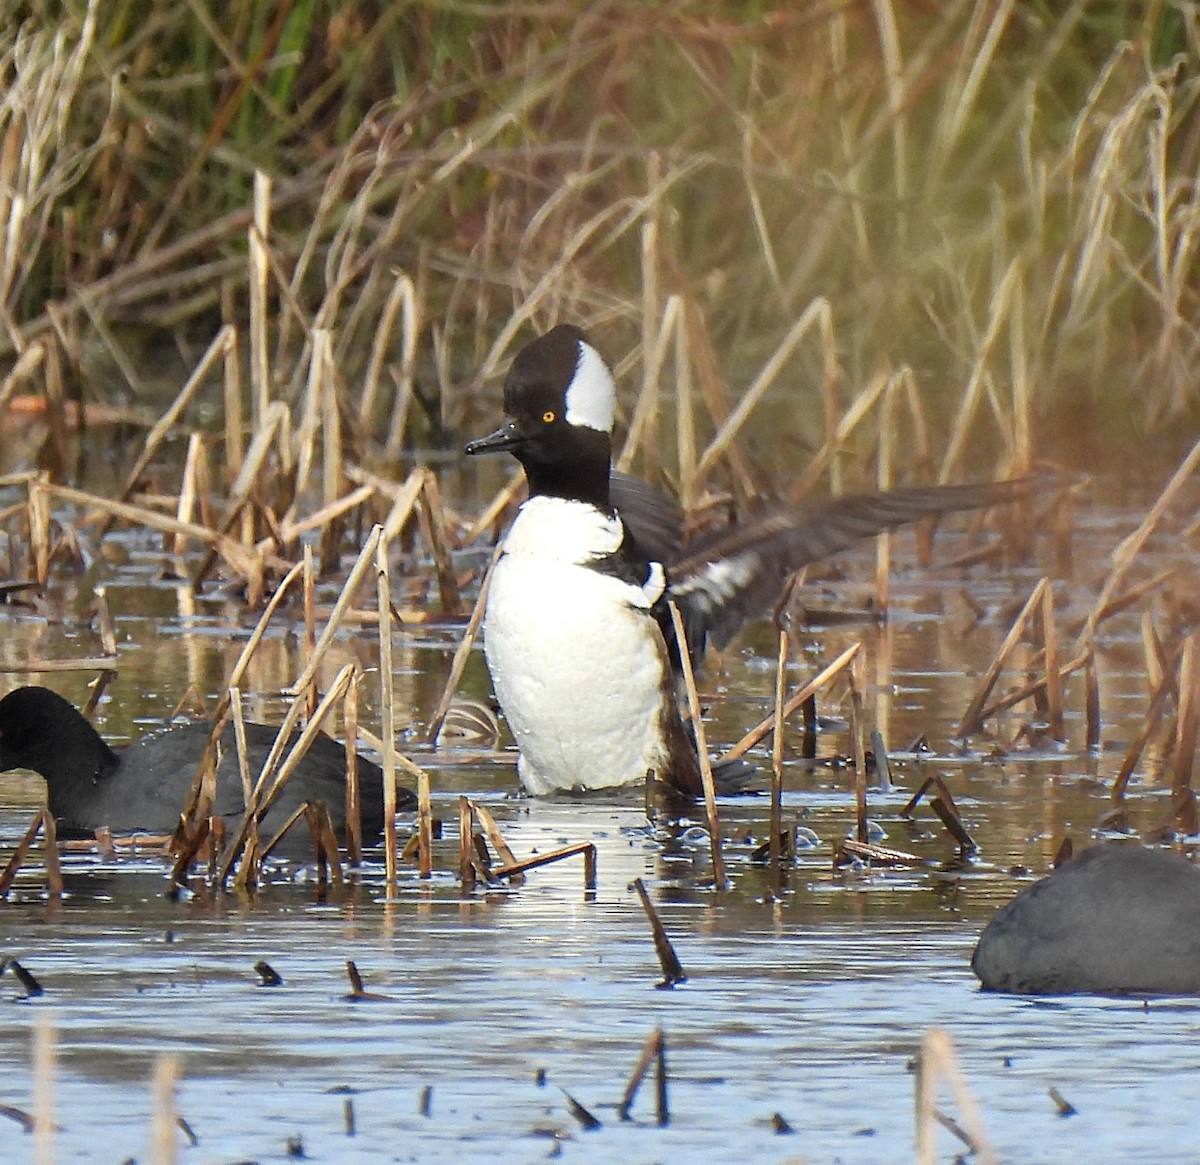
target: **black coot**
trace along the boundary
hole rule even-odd
[[[972,958],[972,967],[986,989],[1027,994],[1095,993],[1104,994],[1200,994],[1200,869],[1175,854],[1118,843],[1093,846],[1017,896],[995,914],[980,939]]]
[[[0,700],[0,771],[25,768],[41,775],[47,782],[49,808],[64,835],[91,833],[105,825],[115,833],[142,831],[165,834],[174,831],[212,727],[205,722],[173,727],[118,749],[110,748],[76,708],[53,691],[35,685],[16,689]],[[344,746],[322,733],[318,735],[263,822],[263,834],[269,838],[304,801],[324,801],[340,836],[344,837],[346,758]],[[236,829],[244,810],[233,724],[227,725],[221,737],[222,752],[214,811]],[[360,755],[358,765],[363,840],[376,840],[383,830],[383,786],[381,768]],[[254,723],[245,724],[251,778],[256,777],[277,735],[277,728]],[[415,808],[416,798],[410,790],[397,789],[397,808]]]

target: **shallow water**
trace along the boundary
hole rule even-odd
[[[1105,625],[1099,647],[1105,746],[1095,758],[1083,750],[1082,681],[1069,684],[1068,744],[1027,751],[979,739],[964,753],[952,735],[973,688],[1042,568],[917,572],[902,537],[890,623],[800,631],[790,681],[799,684],[856,639],[867,648],[868,717],[896,750],[924,732],[933,754],[897,759],[896,789],[869,802],[884,843],[944,862],[954,857],[953,843],[924,803],[910,826],[898,812],[926,774],[944,776],[981,851],[966,870],[833,871],[831,846],[853,828],[853,806],[844,708],[824,705],[817,767],[787,753],[785,816],[815,833],[816,845],[801,851],[782,903],[766,903],[767,878],[748,856],[767,831],[765,798],[722,802],[731,889],[713,892],[706,834],[698,825],[673,834],[647,825],[639,795],[600,801],[514,799],[511,767],[472,765],[434,770],[435,814],[451,823],[460,791],[488,804],[518,857],[589,839],[598,845],[598,891],[585,895],[579,858],[531,872],[524,886],[459,896],[450,827],[427,885],[405,865],[398,897],[388,902],[379,861],[370,861],[344,895],[322,895],[310,869],[282,865],[252,901],[207,892],[170,902],[164,867],[153,857],[66,857],[67,901],[44,902],[35,862],[0,913],[4,954],[37,975],[46,994],[26,1002],[12,973],[0,980],[7,1018],[0,1030],[0,1103],[31,1110],[30,1041],[34,1017],[47,1016],[58,1033],[57,1161],[112,1162],[146,1154],[152,1063],[164,1051],[182,1058],[178,1108],[200,1141],[181,1161],[284,1160],[286,1138],[298,1135],[314,1161],[531,1161],[557,1154],[574,1161],[910,1161],[913,1156],[913,1056],[930,1025],[949,1028],[1000,1158],[1045,1163],[1085,1158],[1157,1161],[1193,1151],[1190,1072],[1200,1066],[1200,1005],[1189,1000],[1017,999],[979,993],[967,959],[987,916],[1024,883],[1017,864],[1042,872],[1065,835],[1085,845],[1147,704],[1137,610]],[[82,579],[62,577],[51,596],[62,622],[0,608],[0,663],[97,654],[94,632],[70,618],[103,581],[121,638],[120,675],[96,722],[105,735],[123,740],[161,722],[191,684],[211,703],[251,626],[232,602],[161,581],[162,551],[152,538],[114,534]],[[714,748],[731,742],[769,710],[773,685],[772,631],[760,625],[709,667],[703,680]],[[1112,549],[1144,512],[1100,494],[1078,517],[1073,573],[1058,595],[1062,627],[1087,611]],[[396,638],[396,666],[414,745],[439,692],[459,627],[433,625]],[[300,655],[293,631],[273,632],[251,678],[250,717],[277,720]],[[645,1081],[628,1123],[614,1111],[644,1041],[657,1024],[666,1032],[671,1124],[655,1128],[652,1078]],[[689,979],[664,991],[646,920],[629,882],[640,876],[650,889]],[[11,852],[41,795],[38,780],[0,777],[0,856]],[[1152,751],[1142,763],[1131,809],[1139,829],[1159,824],[1167,812]],[[33,1160],[31,1137],[0,1115],[0,1161]],[[339,641],[327,676],[348,659],[376,660],[373,629]],[[86,675],[6,675],[3,686],[42,681],[82,703]],[[377,1001],[348,1001],[345,960],[355,959]],[[805,592],[811,602],[857,597],[856,585],[834,578]],[[571,1116],[563,1089],[600,1118],[603,1128],[585,1133]],[[252,965],[263,958],[282,974],[283,987],[260,988]],[[1181,549],[1164,538],[1147,558],[1146,571],[1166,566]],[[476,658],[461,688],[485,697],[487,678]],[[1060,1118],[1047,1090],[1055,1086],[1079,1113]],[[870,573],[869,553],[844,563],[850,578]],[[940,1160],[959,1150],[950,1133],[939,1132]],[[344,1132],[346,1094],[352,1098],[357,1134]],[[1008,742],[1023,718],[1011,713],[999,736]],[[788,1120],[793,1136],[773,1132],[772,1113]],[[958,549],[953,537],[938,541],[942,560]],[[429,1116],[418,1112],[424,1087],[432,1087]],[[942,1109],[959,1115],[945,1088]]]

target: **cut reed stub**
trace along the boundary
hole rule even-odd
[[[1048,1089],[1048,1094],[1055,1105],[1058,1116],[1065,1118],[1070,1116],[1077,1115],[1077,1110],[1055,1087],[1051,1086]]]
[[[617,1112],[622,1121],[630,1120],[630,1110],[643,1080],[652,1062],[658,1065],[658,1085],[657,1122],[660,1127],[670,1123],[666,1097],[665,1037],[661,1028],[655,1028],[646,1041],[628,1082]]]
[[[21,985],[25,992],[24,999],[36,998],[45,994],[45,990],[35,976],[14,959],[8,961],[8,966]]]
[[[651,926],[654,944],[663,973],[663,981],[656,986],[665,989],[686,981],[687,977],[670,941],[642,880],[638,877],[630,885],[637,893]]]
[[[380,993],[372,992],[365,989],[364,983],[356,964],[353,960],[346,960],[346,969],[351,987],[350,993],[342,997],[348,1001],[384,1001],[389,1000],[393,997]]]
[[[283,979],[273,967],[267,961],[261,960],[255,963],[253,968],[259,977],[258,986],[271,988],[283,986]]]
[[[602,1128],[602,1122],[565,1090],[562,1090],[567,1103],[568,1109],[572,1116],[579,1124],[584,1131],[593,1131]]]

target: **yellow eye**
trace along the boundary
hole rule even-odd
[[[555,412],[551,410],[548,410],[543,413],[542,419],[544,423],[549,424],[554,422],[556,418]]]

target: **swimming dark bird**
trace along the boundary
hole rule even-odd
[[[985,989],[1024,994],[1098,993],[1103,994],[1200,994],[1200,869],[1176,854],[1123,843],[1094,845],[1015,897],[995,914],[984,931],[972,956],[972,968]]]
[[[491,582],[484,622],[484,647],[495,690],[520,751],[518,770],[524,788],[534,794],[615,787],[643,782],[648,770],[688,797],[702,793],[696,745],[681,720],[672,673],[677,657],[667,600],[679,607],[693,659],[698,660],[710,638],[720,645],[748,618],[768,608],[792,573],[882,530],[928,516],[1013,500],[1021,483],[915,488],[810,501],[780,508],[683,543],[677,518],[659,491],[611,471],[611,438],[617,396],[610,369],[579,328],[561,324],[517,353],[504,387],[504,407],[510,421],[490,435],[466,445],[466,454],[510,451],[524,467],[530,492],[506,536]]]
[[[212,728],[203,722],[173,727],[114,750],[71,703],[47,688],[26,685],[0,698],[0,771],[24,769],[40,774],[47,783],[49,809],[64,836],[91,834],[103,826],[117,833],[171,833],[177,825]],[[270,837],[304,801],[324,801],[338,834],[345,837],[346,752],[343,746],[323,733],[318,735],[262,823],[263,836]],[[223,730],[213,813],[236,829],[245,810],[232,723]],[[367,758],[358,756],[363,841],[375,840],[384,829],[382,770]],[[275,727],[246,722],[248,764],[252,779],[257,776],[279,732]],[[415,794],[401,788],[396,796],[399,809],[415,808]]]

